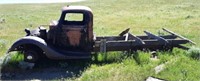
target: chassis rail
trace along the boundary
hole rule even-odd
[[[99,52],[116,51],[126,51],[130,50],[134,51],[139,50],[146,50],[144,49],[153,50],[171,50],[175,47],[182,48],[187,50],[188,48],[181,45],[182,44],[190,43],[195,44],[194,42],[186,38],[171,31],[167,29],[163,28],[163,31],[167,32],[170,35],[166,35],[158,36],[151,33],[152,32],[145,31],[143,32],[147,35],[145,36],[136,36],[129,33],[128,34],[129,29],[127,29],[121,33],[120,32],[119,36],[115,36],[99,37],[95,37],[95,43],[93,51],[95,52]]]

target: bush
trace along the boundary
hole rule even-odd
[[[192,58],[198,60],[200,59],[200,48],[194,47],[190,48],[187,52],[187,55]]]

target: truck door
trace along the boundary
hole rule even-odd
[[[87,24],[85,19],[84,18],[84,14],[79,12],[78,13],[74,13],[74,12],[72,13],[66,13],[65,16],[63,23],[61,24],[62,34],[64,35],[63,39],[61,39],[63,43],[64,47],[65,47],[70,50],[74,50],[83,51],[87,49],[85,49],[87,46]]]

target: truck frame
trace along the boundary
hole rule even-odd
[[[167,29],[163,28],[163,32],[164,31],[168,33],[168,35],[154,35],[153,33],[146,31],[143,32],[147,35],[139,36],[137,36],[130,33],[129,32],[129,28],[121,32],[119,35],[115,36],[95,36],[93,33],[93,15],[92,11],[89,7],[83,6],[65,6],[67,7],[63,7],[61,15],[59,20],[57,21],[52,21],[49,26],[49,27],[48,31],[44,26],[40,26],[34,30],[25,29],[26,35],[26,36],[19,39],[9,48],[8,53],[14,51],[19,51],[23,53],[24,55],[24,60],[28,62],[36,62],[44,57],[55,60],[74,59],[86,59],[91,58],[91,55],[96,53],[97,52],[120,51],[126,51],[149,50],[153,51],[157,50],[165,50],[163,51],[171,50],[175,47],[181,48],[184,49],[188,49],[188,48],[181,45],[182,44],[191,43],[195,44],[194,42]],[[74,15],[75,13],[76,16],[80,16],[80,19],[76,20],[70,20],[70,15]]]

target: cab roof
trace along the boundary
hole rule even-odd
[[[92,12],[92,11],[89,7],[83,6],[66,6],[62,8],[62,11],[76,11],[74,10],[87,11]]]

